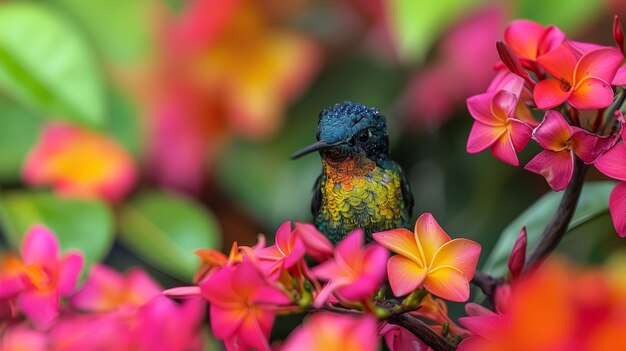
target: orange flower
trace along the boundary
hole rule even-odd
[[[137,175],[134,162],[122,146],[112,139],[102,134],[66,124],[53,123],[45,127],[39,141],[27,158],[23,171],[24,180],[28,183],[35,186],[51,185],[59,194],[76,197],[103,198],[113,202],[121,200],[129,191],[135,183]]]
[[[426,213],[419,217],[415,225],[414,234],[405,229],[397,229],[373,234],[374,240],[383,246],[398,254],[390,258],[388,262],[388,275],[391,288],[396,296],[406,295],[422,285],[433,294],[451,301],[466,301],[469,297],[469,282],[473,277],[480,252],[482,247],[473,241],[466,239],[451,239],[439,225],[430,213]]]

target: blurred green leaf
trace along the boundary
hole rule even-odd
[[[554,24],[563,30],[569,36],[584,29],[586,25],[591,24],[602,13],[605,6],[605,2],[594,0],[570,0],[566,2],[559,0],[517,0],[517,6],[518,12],[515,17],[530,19],[545,25]],[[606,26],[607,30],[611,28],[612,22],[612,17],[606,17]]]
[[[40,3],[15,1],[0,3],[0,87],[17,100],[50,118],[61,118],[91,126],[102,126],[104,121],[104,105],[101,79],[94,60],[83,39],[76,30],[55,12]]]
[[[64,10],[71,14],[86,31],[94,41],[98,49],[109,59],[124,63],[134,62],[144,57],[152,44],[150,32],[151,19],[149,10],[150,0],[52,0]]]
[[[212,214],[205,208],[187,198],[177,195],[155,192],[148,192],[138,195],[121,209],[119,221],[121,242],[137,255],[148,263],[159,269],[180,279],[190,281],[199,266],[199,259],[194,255],[193,251],[200,248],[211,248],[218,249],[220,245],[220,237],[218,225]]]
[[[403,0],[391,0],[388,5],[390,10],[391,18],[391,26],[401,55],[407,59],[412,59],[423,60],[428,53],[431,47],[441,34],[446,29],[467,12],[484,0],[449,0],[427,1]]]
[[[136,157],[141,154],[141,130],[137,113],[136,108],[132,103],[129,98],[119,91],[113,90],[109,95],[109,101],[110,111],[107,126],[107,131],[111,133],[119,142],[123,144],[127,151]]]
[[[52,193],[41,191],[12,191],[0,193],[0,218],[2,222],[3,231],[12,245],[18,247],[27,231],[33,224],[42,224],[48,227],[57,235],[62,249],[79,249],[85,254],[86,266],[102,260],[110,250],[114,238],[112,213],[107,205],[99,201],[58,198]]]
[[[505,228],[482,269],[486,273],[496,276],[502,276],[508,272],[507,266],[508,258],[517,237],[522,227],[526,226],[528,238],[528,253],[536,246],[542,233],[554,214],[563,196],[563,192],[549,192],[543,196]],[[568,228],[568,232],[607,212],[609,195],[616,183],[611,181],[604,181],[600,182],[589,182],[585,184],[576,210]]]
[[[29,150],[34,143],[37,137],[40,125],[40,120],[31,113],[16,105],[5,100],[0,100],[0,181],[5,181],[14,182],[20,179],[21,170],[23,162]]]

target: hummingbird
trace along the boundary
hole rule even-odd
[[[314,219],[314,225],[334,243],[338,242],[353,230],[361,228],[365,231],[367,241],[371,241],[372,233],[403,227],[408,228],[411,218],[414,201],[409,184],[401,167],[389,157],[389,139],[386,128],[386,118],[375,108],[352,102],[342,102],[322,111],[319,116],[316,138],[317,142],[305,147],[291,155],[292,160],[307,154],[319,151],[322,163],[322,171],[314,184],[311,208]]]

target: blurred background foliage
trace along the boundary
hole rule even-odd
[[[549,193],[544,179],[494,160],[488,153],[468,155],[464,148],[472,121],[465,108],[466,97],[484,91],[493,75],[493,64],[497,59],[495,45],[508,21],[519,17],[559,26],[571,37],[610,45],[612,14],[626,15],[626,7],[622,0],[527,0],[507,1],[467,0],[338,0],[334,1],[226,0],[64,0],[26,1],[0,0],[0,217],[4,246],[15,246],[31,223],[44,222],[59,236],[62,246],[82,248],[89,264],[101,260],[121,269],[131,265],[143,265],[167,287],[190,281],[198,263],[191,251],[203,247],[228,249],[233,241],[252,246],[260,232],[272,239],[276,229],[284,220],[312,221],[309,211],[311,188],[321,168],[318,155],[290,161],[290,153],[314,141],[318,112],[336,102],[351,100],[378,107],[388,119],[393,157],[406,169],[416,200],[414,216],[431,211],[449,234],[474,239],[483,245],[482,263],[491,273],[505,273],[506,255],[522,225],[528,225],[531,246],[561,196]],[[139,167],[138,181],[124,200],[111,202],[99,198],[79,199],[59,195],[50,189],[29,187],[22,179],[23,165],[46,123],[63,121],[110,136],[123,145]],[[610,250],[625,245],[617,239],[607,213],[607,197],[612,184],[599,183],[586,190],[576,222],[561,249],[578,262],[601,262]],[[530,147],[521,154],[522,165],[539,150]],[[605,180],[595,172],[589,180]],[[487,257],[503,232],[492,257]]]

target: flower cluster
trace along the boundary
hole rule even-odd
[[[204,302],[200,299],[190,300],[180,305],[162,296],[160,286],[141,269],[132,269],[122,274],[106,266],[98,264],[92,266],[85,281],[80,289],[75,289],[83,264],[83,254],[71,250],[61,255],[57,239],[52,232],[43,226],[37,225],[28,231],[22,245],[20,255],[9,253],[0,255],[0,349],[40,351],[49,350],[149,350],[153,349],[172,350],[202,350],[203,339],[199,328],[204,316]]]
[[[506,28],[503,42],[499,42],[497,46],[502,61],[496,64],[498,72],[486,93],[473,96],[467,99],[467,106],[474,120],[467,144],[467,152],[476,153],[489,148],[497,159],[515,166],[519,165],[518,154],[532,138],[543,150],[528,162],[524,168],[529,171],[543,176],[554,191],[565,190],[572,178],[577,158],[588,165],[592,165],[608,176],[622,181],[626,180],[623,164],[626,159],[624,143],[620,143],[622,127],[626,80],[626,67],[624,63],[624,38],[619,20],[616,18],[614,26],[615,48],[571,40],[555,26],[546,27],[527,20],[516,20]],[[626,220],[620,215],[626,207],[626,186],[619,184],[611,194],[610,207],[613,221],[620,236],[626,236]],[[540,116],[541,122],[534,116]]]
[[[210,304],[210,320],[214,335],[225,342],[228,350],[248,349],[269,350],[269,336],[277,314],[295,313],[313,310],[314,314],[285,342],[285,349],[317,350],[322,348],[334,350],[339,344],[351,349],[374,350],[379,335],[384,336],[391,350],[402,350],[405,342],[424,344],[406,329],[383,322],[378,326],[375,317],[385,318],[394,312],[385,307],[382,287],[387,275],[395,297],[406,297],[402,308],[419,318],[430,322],[432,329],[454,341],[470,334],[447,317],[447,307],[444,301],[434,297],[429,293],[454,301],[466,301],[469,296],[468,282],[473,276],[480,251],[480,245],[466,239],[451,239],[439,226],[431,214],[424,214],[416,223],[415,234],[403,229],[373,234],[377,243],[364,244],[364,234],[362,230],[353,231],[335,246],[311,224],[285,222],[277,231],[275,244],[267,247],[263,236],[255,247],[233,245],[229,256],[206,248],[197,252],[203,262],[197,276],[198,286],[169,289],[164,294],[174,297],[201,296]],[[329,312],[315,312],[333,308],[337,311],[363,313],[358,318]],[[399,254],[390,258],[385,247]]]

